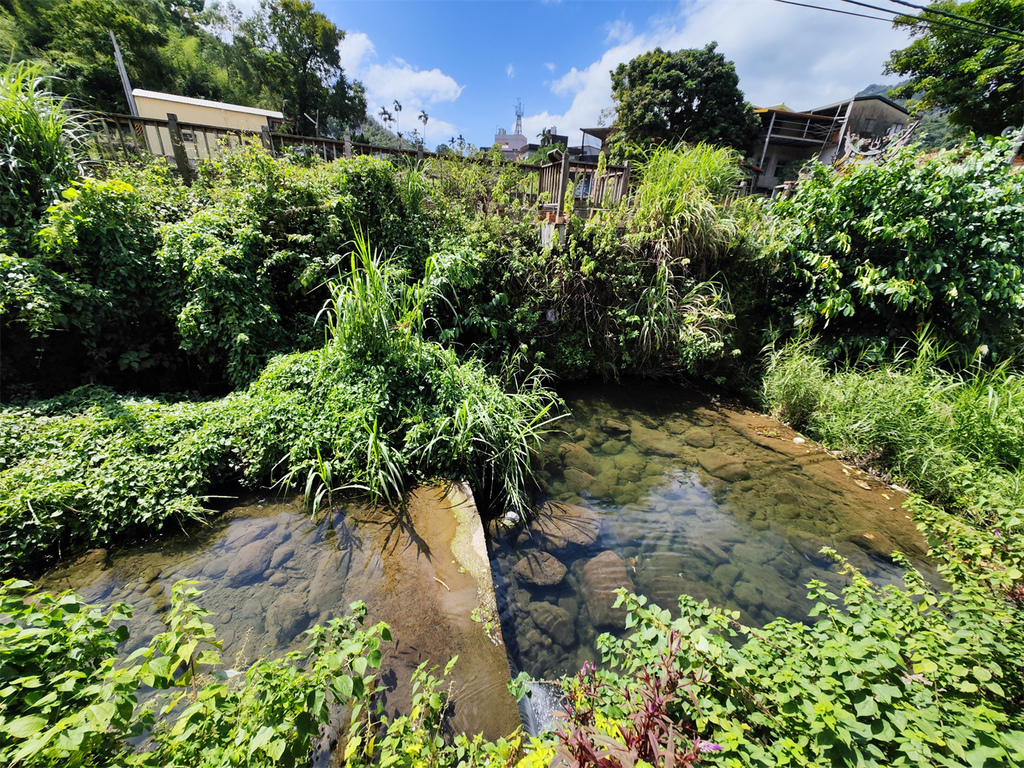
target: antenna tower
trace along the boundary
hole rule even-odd
[[[524,113],[524,111],[521,100],[517,100],[515,115],[516,113],[515,135],[522,135],[523,128],[522,127],[522,120]]]

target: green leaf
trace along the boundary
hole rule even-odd
[[[259,729],[254,737],[250,740],[247,754],[250,758],[255,751],[264,747],[275,734],[274,728],[268,726],[264,726]]]
[[[353,679],[347,675],[339,675],[332,680],[331,685],[336,697],[344,701],[350,699],[353,693]]]
[[[48,720],[44,717],[36,715],[29,715],[20,717],[6,724],[3,729],[7,734],[16,739],[27,739],[38,733],[46,727]]]

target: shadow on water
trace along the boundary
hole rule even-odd
[[[91,603],[127,602],[135,607],[125,655],[163,633],[173,584],[182,579],[195,579],[203,593],[198,603],[214,613],[208,619],[223,644],[222,658],[227,666],[242,671],[256,659],[277,657],[307,647],[306,629],[347,613],[352,602],[362,600],[368,606],[367,623],[383,621],[391,625],[394,641],[383,646],[380,695],[389,717],[410,711],[412,672],[423,662],[442,668],[454,655],[460,655],[451,679],[453,693],[451,727],[493,738],[509,734],[517,724],[515,705],[507,691],[508,666],[503,648],[475,617],[481,602],[482,586],[451,547],[461,529],[445,490],[420,486],[396,509],[351,505],[332,507],[313,522],[298,499],[285,503],[255,502],[234,507],[203,529],[146,546],[109,553],[98,551],[55,569],[38,581],[38,588],[53,591],[73,589]],[[478,570],[487,573],[487,560],[481,551]]]
[[[577,671],[585,662],[597,660],[596,637],[604,631],[623,632],[625,613],[614,607],[614,590],[623,586],[678,614],[678,595],[685,594],[740,613],[740,621],[758,627],[778,617],[805,622],[811,607],[805,585],[814,578],[838,589],[847,581],[820,549],[830,546],[876,583],[902,585],[901,571],[892,564],[891,553],[899,549],[928,574],[924,542],[902,507],[903,494],[847,466],[787,428],[767,417],[671,386],[636,383],[627,387],[589,387],[563,393],[572,415],[559,435],[544,445],[544,469],[539,476],[545,496],[540,518],[525,528],[508,530],[492,524],[492,570],[513,671],[526,671],[533,679],[551,679]]]

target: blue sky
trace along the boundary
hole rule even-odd
[[[885,23],[779,4],[770,0],[686,0],[675,2],[589,0],[319,0],[315,6],[348,34],[340,49],[347,74],[365,82],[371,112],[398,99],[402,104],[401,131],[424,128],[415,118],[423,108],[429,115],[425,133],[429,147],[460,134],[473,145],[490,145],[498,125],[512,132],[516,99],[523,99],[525,134],[532,139],[544,128],[554,126],[578,141],[578,127],[596,125],[602,108],[612,106],[609,70],[658,45],[667,50],[702,46],[717,40],[719,50],[735,63],[746,99],[759,107],[783,102],[796,109],[818,106],[850,96],[871,83],[893,81],[881,74],[890,50],[907,45],[908,37]],[[836,0],[820,0],[816,3],[853,11],[863,10]]]

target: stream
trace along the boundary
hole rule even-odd
[[[276,503],[258,499],[236,506],[206,526],[150,544],[109,552],[97,551],[45,574],[37,586],[54,591],[73,588],[91,603],[129,602],[135,608],[126,654],[164,631],[172,584],[181,579],[197,579],[229,667],[244,670],[255,658],[279,656],[305,647],[304,630],[346,612],[355,599],[367,602],[370,620],[390,622],[396,642],[384,666],[397,710],[408,697],[408,674],[425,658],[442,666],[456,652],[456,729],[495,738],[512,730],[515,706],[503,688],[511,670],[542,680],[576,672],[584,662],[598,659],[595,640],[602,631],[623,632],[624,612],[614,607],[614,588],[625,587],[677,612],[680,593],[738,612],[743,622],[757,627],[777,617],[807,620],[806,583],[815,578],[837,587],[844,583],[834,564],[818,552],[830,545],[877,583],[902,583],[888,555],[898,548],[923,568],[924,542],[901,507],[903,495],[849,467],[771,419],[670,385],[595,386],[562,392],[572,414],[544,446],[542,515],[528,526],[489,524],[490,575],[485,558],[475,582],[448,548],[457,537],[447,496],[418,489],[403,514],[355,505],[335,507],[315,523],[297,499]],[[479,619],[491,577],[500,624]]]
[[[643,383],[626,386],[592,386],[562,392],[572,415],[544,447],[545,470],[539,475],[547,498],[540,518],[524,529],[491,525],[492,561],[504,632],[514,672],[524,671],[537,680],[575,673],[586,661],[597,661],[596,638],[603,632],[623,633],[625,609],[614,607],[614,589],[623,587],[678,615],[679,594],[738,612],[742,623],[758,627],[778,617],[807,622],[810,608],[805,585],[814,578],[838,589],[847,581],[819,550],[830,546],[878,584],[902,584],[900,570],[891,563],[890,553],[899,549],[928,574],[924,540],[901,507],[904,495],[847,465],[768,417],[667,385]]]

